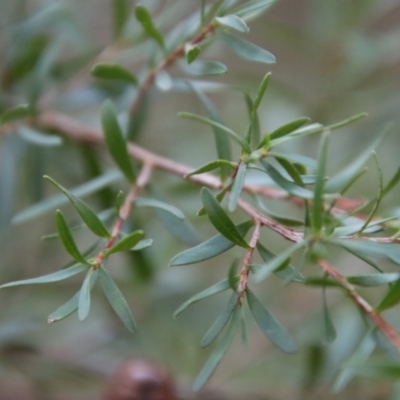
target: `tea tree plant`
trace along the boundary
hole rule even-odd
[[[44,147],[61,145],[64,138],[75,143],[88,145],[87,158],[97,172],[95,177],[75,189],[55,180],[49,170],[44,177],[47,184],[55,186],[62,194],[53,196],[21,211],[14,216],[13,223],[20,224],[54,210],[57,233],[51,236],[59,239],[72,260],[70,264],[47,275],[3,284],[0,289],[21,285],[57,282],[81,274],[82,284],[76,294],[47,318],[50,324],[76,313],[83,322],[91,310],[91,289],[99,283],[109,303],[128,330],[133,332],[138,328],[128,304],[107,268],[117,252],[139,252],[146,248],[158,250],[146,233],[146,226],[131,230],[132,220],[144,207],[153,209],[175,235],[193,243],[193,234],[181,210],[157,197],[151,187],[153,171],[158,170],[180,177],[185,185],[198,184],[201,207],[197,212],[198,218],[206,219],[216,232],[214,236],[175,255],[169,263],[171,267],[200,263],[236,247],[241,260],[234,258],[223,279],[190,298],[175,311],[175,318],[194,303],[225,291],[230,293],[229,302],[201,340],[201,347],[217,344],[195,381],[192,389],[199,390],[205,384],[228,350],[239,330],[246,343],[247,308],[266,338],[284,352],[294,353],[298,346],[289,332],[258,298],[252,289],[274,275],[280,277],[287,291],[293,285],[321,287],[325,343],[335,341],[336,333],[324,295],[328,289],[339,290],[353,302],[365,318],[366,336],[340,374],[334,387],[341,390],[356,373],[398,376],[399,366],[388,361],[380,364],[365,363],[376,346],[385,341],[390,344],[392,353],[400,353],[400,338],[396,330],[386,322],[380,313],[400,303],[400,273],[387,271],[379,264],[381,259],[400,265],[400,231],[391,231],[396,215],[380,215],[381,199],[400,181],[400,169],[389,179],[384,179],[375,150],[388,132],[387,128],[347,166],[331,177],[327,172],[329,140],[335,131],[367,116],[360,114],[327,126],[302,117],[267,132],[262,129],[258,116],[258,110],[272,78],[269,72],[264,75],[255,94],[244,93],[248,123],[244,132],[236,132],[229,123],[223,122],[207,93],[210,85],[202,76],[224,74],[230,66],[206,58],[207,48],[220,41],[243,59],[268,65],[275,62],[275,57],[267,50],[247,41],[248,23],[263,14],[275,1],[269,0],[236,1],[232,0],[200,1],[198,10],[169,30],[163,29],[160,15],[151,13],[144,2],[131,9],[130,1],[113,0],[114,42],[90,59],[77,60],[76,73],[63,75],[58,56],[64,36],[52,40],[45,28],[39,27],[29,20],[16,27],[13,35],[22,43],[16,54],[10,54],[4,72],[10,94],[23,91],[24,102],[15,101],[17,96],[10,96],[2,102],[1,135],[19,134],[22,140]],[[160,155],[135,143],[151,104],[153,86],[167,92],[184,91],[197,98],[203,106],[197,113],[182,111],[177,115],[214,132],[216,157],[207,151],[209,161],[198,169]],[[59,94],[86,80],[90,73],[103,88],[107,98],[99,105],[101,129],[84,123],[51,106]],[[379,180],[379,192],[370,200],[358,201],[347,198],[346,193],[366,171],[365,164],[372,156],[375,162]],[[377,272],[346,277],[335,267],[332,254],[339,250],[347,251]],[[74,206],[84,226],[98,239],[84,251],[74,237],[75,233],[60,208],[69,201]],[[127,192],[111,193],[112,205],[99,212],[85,203],[83,197],[97,193],[110,197],[106,189],[119,184],[124,179],[130,187]],[[311,135],[319,138],[319,153],[313,158],[286,151],[285,144]],[[302,219],[277,214],[265,206],[264,199],[279,199],[302,211]],[[358,287],[372,287],[388,285],[379,304],[371,305],[358,292]],[[271,230],[284,238],[288,246],[280,252],[261,239],[262,230]],[[101,174],[102,155],[93,146],[105,147],[117,167]],[[118,62],[122,52],[133,50],[138,46],[142,49],[131,65]],[[48,12],[68,25],[73,23],[55,7]],[[43,84],[51,78],[63,86],[56,91]],[[260,182],[255,184],[246,178],[256,170]],[[34,63],[26,65],[23,58],[33,52]],[[211,87],[227,91],[229,86],[214,82]],[[241,154],[236,158],[232,147],[237,147]],[[235,224],[236,213],[244,220]],[[172,66],[178,66],[182,72],[177,72]],[[123,124],[120,115],[128,117]]]

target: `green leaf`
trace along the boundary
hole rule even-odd
[[[205,347],[212,343],[217,337],[221,332],[226,324],[229,320],[236,307],[238,307],[238,293],[233,293],[230,298],[229,302],[224,310],[217,318],[213,324],[204,336],[201,342],[201,347]]]
[[[323,289],[322,313],[322,339],[324,344],[330,344],[335,341],[336,337],[337,336],[335,327],[332,320],[330,316],[329,310],[327,306],[326,295],[325,286]]]
[[[153,239],[146,239],[139,241],[136,245],[129,250],[133,251],[140,251],[149,247],[152,246],[153,242]]]
[[[346,277],[347,281],[352,284],[366,287],[382,285],[394,282],[400,280],[400,273],[382,273],[378,274],[366,274],[362,275],[350,276]]]
[[[73,297],[51,314],[49,316],[47,320],[48,324],[54,323],[59,321],[67,317],[77,310],[78,308],[79,297],[80,291],[78,291]]]
[[[208,163],[189,173],[184,176],[184,178],[186,178],[194,175],[201,174],[207,172],[209,172],[218,168],[221,168],[226,167],[232,169],[235,167],[235,163],[222,159],[218,160],[215,160]]]
[[[329,133],[324,133],[321,139],[319,153],[318,161],[317,178],[315,185],[314,192],[314,197],[312,207],[312,219],[314,235],[318,236],[323,226],[324,215],[325,211],[323,198],[325,181],[325,175],[327,156]]]
[[[337,236],[349,236],[354,235],[360,231],[360,229],[364,227],[365,223],[364,221],[362,222],[353,224],[339,227],[335,229],[332,235]],[[397,218],[393,216],[383,219],[375,220],[368,225],[362,232],[369,233],[375,233],[385,228],[380,224],[384,224],[383,223]]]
[[[112,246],[110,249],[106,250],[104,254],[108,256],[114,253],[118,252],[122,252],[132,250],[133,247],[138,244],[140,240],[142,240],[144,236],[144,232],[141,230],[137,230],[129,234]]]
[[[226,186],[216,194],[215,199],[220,203],[224,198],[226,194],[227,194],[231,187],[231,183],[229,181]],[[204,207],[201,207],[197,212],[197,216],[199,216],[206,215],[207,213]]]
[[[17,281],[1,285],[0,288],[1,289],[8,287],[33,284],[41,284],[61,281],[62,280],[67,279],[89,269],[87,265],[76,264],[65,269],[46,275],[34,278]]]
[[[165,47],[164,40],[162,35],[159,31],[154,25],[151,15],[147,9],[142,5],[137,5],[135,9],[135,13],[136,19],[140,22],[142,26],[144,31],[146,32],[148,36],[154,39],[159,45],[163,50]]]
[[[257,323],[264,334],[268,338],[280,349],[288,353],[293,353],[297,351],[297,347],[296,344],[290,335],[280,324],[267,310],[253,293],[248,289],[246,289],[246,297],[251,311]]]
[[[219,75],[227,73],[227,67],[223,63],[215,61],[209,61],[197,60],[189,64],[185,63],[180,64],[186,73],[197,76]]]
[[[49,181],[62,191],[65,195],[71,202],[89,229],[96,235],[100,237],[104,237],[108,238],[111,236],[110,234],[101,221],[90,207],[82,200],[77,197],[54,180],[50,177],[45,175],[44,178]]]
[[[127,149],[127,145],[122,133],[114,112],[111,102],[107,99],[103,104],[101,110],[102,125],[105,137],[106,144],[111,155],[114,160],[127,179],[134,185],[136,178],[131,165]]]
[[[120,80],[134,85],[138,84],[137,78],[128,70],[120,65],[116,64],[106,63],[96,63],[91,70],[91,74],[95,77],[100,79],[115,80]]]
[[[305,279],[302,274],[297,271],[298,270],[291,265],[290,264],[285,267],[283,262],[282,266],[284,266],[282,269],[279,266],[276,270],[273,265],[275,275],[287,281],[293,281],[303,283]],[[276,255],[266,248],[259,242],[257,244],[257,249],[263,261],[271,265],[270,262],[276,259]]]
[[[31,144],[36,145],[43,147],[55,147],[59,146],[63,144],[63,140],[60,136],[44,134],[36,130],[29,127],[24,126],[20,126],[18,129],[18,135],[22,138],[27,142]]]
[[[229,197],[228,208],[230,212],[232,212],[236,210],[238,200],[242,192],[242,190],[244,186],[245,180],[245,176],[247,167],[246,163],[242,162],[239,166],[237,171],[231,191]]]
[[[231,151],[231,147],[229,139],[223,131],[219,128],[215,126],[212,126],[217,152],[218,158],[230,161],[232,158]],[[189,84],[191,88],[197,96],[203,105],[206,111],[208,118],[213,121],[219,124],[223,125],[223,122],[221,118],[218,114],[215,106],[207,96],[193,85]],[[230,173],[230,168],[224,166],[221,170],[221,180],[224,182],[228,177]]]
[[[310,169],[314,170],[317,168],[317,164],[316,160],[313,159],[299,154],[283,153],[278,153],[270,151],[268,155],[276,158],[285,159],[295,164],[300,164],[305,166]]]
[[[261,162],[265,169],[267,173],[276,184],[280,187],[288,192],[288,193],[301,198],[310,200],[314,197],[313,193],[309,190],[297,185],[293,182],[287,179],[271,164],[267,161],[262,158]]]
[[[211,296],[222,292],[230,288],[230,285],[228,279],[225,279],[213,285],[191,297],[180,306],[178,308],[174,313],[173,316],[175,318],[182,312],[191,305],[199,301]]]
[[[385,195],[391,191],[397,184],[400,180],[400,166],[394,175],[386,185],[384,186],[382,195]]]
[[[352,181],[353,179],[359,172],[370,157],[372,153],[382,142],[388,133],[391,127],[387,126],[382,132],[365,150],[358,153],[359,155],[348,165],[341,171],[332,177],[330,179],[326,185],[326,191],[332,193],[341,191],[342,188],[347,186],[348,182]]]
[[[391,379],[397,381],[400,377],[400,364],[392,362],[390,363],[384,363],[364,364],[366,363],[351,365],[346,366],[356,375],[374,378],[377,379]]]
[[[237,320],[238,312],[235,312],[230,324],[229,328],[226,334],[222,340],[212,353],[206,363],[203,367],[195,381],[192,388],[194,392],[200,390],[205,384],[211,376],[227,351],[233,339],[236,327],[237,327]]]
[[[147,198],[138,198],[134,200],[134,202],[135,206],[139,208],[146,207],[150,207],[154,208],[161,209],[173,215],[181,220],[185,220],[185,217],[181,210],[178,209],[178,208],[158,200]]]
[[[231,11],[234,14],[239,16],[243,18],[253,18],[263,12],[273,4],[274,4],[276,0],[254,0],[252,1],[246,2],[246,3],[238,7]]]
[[[113,24],[114,38],[120,37],[129,18],[130,10],[130,0],[113,0]]]
[[[211,126],[219,129],[219,131],[224,133],[228,135],[240,145],[245,151],[251,152],[251,148],[247,142],[235,132],[229,128],[219,123],[207,118],[205,118],[195,114],[184,112],[180,112],[177,114],[179,117],[191,119],[196,121],[205,123]]]
[[[245,21],[236,15],[225,15],[227,16],[220,17],[216,17],[215,20],[221,25],[225,27],[234,29],[235,30],[241,32],[246,33],[250,30],[249,29]]]
[[[256,199],[259,206],[266,215],[283,225],[297,227],[304,226],[304,221],[302,220],[289,217],[283,215],[277,214],[266,207],[262,200],[259,196],[256,196]]]
[[[190,46],[185,48],[186,56],[187,63],[190,64],[196,59],[201,52],[203,50],[198,46],[192,45]]]
[[[56,224],[59,235],[63,245],[66,250],[71,256],[73,258],[80,263],[87,265],[91,264],[83,257],[78,248],[73,238],[69,228],[61,211],[57,209],[56,214]]]
[[[111,306],[124,324],[128,329],[128,330],[132,332],[136,331],[136,323],[131,312],[126,300],[123,296],[120,290],[106,270],[102,266],[100,269],[100,277],[103,290]]]
[[[30,105],[27,104],[23,105],[17,106],[4,112],[0,117],[0,124],[4,124],[28,117],[32,115],[33,111]]]
[[[381,312],[385,310],[395,306],[396,305],[400,302],[400,280],[398,280],[387,293],[380,303],[376,309],[376,311]]]
[[[305,186],[304,185],[303,179],[295,166],[285,158],[275,157],[275,158],[293,180],[295,184],[301,187]]]
[[[210,190],[204,187],[203,187],[201,191],[201,195],[203,204],[207,212],[209,218],[211,222],[217,230],[229,240],[234,243],[249,250],[250,246],[246,241],[237,229],[229,217],[214,197]]]
[[[370,265],[375,269],[381,273],[385,272],[379,267],[379,265],[372,260],[361,252],[353,249],[347,248],[345,249],[351,254],[360,259],[366,263]]]
[[[84,321],[87,317],[89,313],[90,309],[91,300],[90,293],[93,286],[98,277],[98,269],[91,268],[87,274],[84,280],[79,294],[78,307],[78,317],[80,321]]]
[[[368,359],[376,347],[376,343],[372,336],[371,332],[368,332],[360,342],[357,348],[351,356],[344,365],[343,371],[340,373],[334,383],[334,392],[338,393],[344,389],[354,376],[356,372],[353,368],[348,368],[347,364],[357,364],[361,365],[365,363]]]
[[[227,45],[238,55],[243,58],[247,60],[253,61],[270,64],[276,62],[274,55],[264,49],[245,40],[227,33],[220,32],[220,34]]]
[[[194,247],[177,254],[170,262],[170,266],[175,266],[186,265],[200,262],[214,257],[232,248],[235,244],[222,235],[219,234]],[[249,220],[236,225],[237,230],[241,235],[245,235],[254,224],[254,220]]]
[[[302,118],[297,119],[286,124],[278,128],[272,132],[270,134],[270,138],[271,140],[279,138],[287,135],[293,132],[298,129],[305,124],[309,122],[310,122],[310,118],[306,117],[302,117]]]
[[[259,282],[266,278],[270,273],[276,271],[281,268],[283,270],[287,269],[287,260],[291,257],[294,252],[303,247],[306,243],[297,243],[293,244],[280,254],[269,260],[267,248],[266,250],[259,242],[257,248],[261,256],[268,263],[264,265],[262,269],[258,270],[256,279]],[[291,277],[295,280],[301,278],[293,270],[289,272],[294,276]],[[290,277],[290,273],[286,274]]]

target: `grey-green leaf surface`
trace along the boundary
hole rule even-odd
[[[233,339],[237,323],[239,312],[235,312],[230,324],[229,328],[226,334],[220,343],[215,349],[200,372],[195,381],[192,387],[193,391],[197,391],[201,389],[205,384],[211,376],[220,362],[227,351]]]
[[[175,318],[182,312],[191,305],[197,302],[214,295],[222,292],[230,288],[230,284],[227,278],[213,285],[191,297],[180,306],[178,308],[174,313],[173,316]]]
[[[299,219],[294,218],[272,212],[269,208],[267,208],[259,196],[256,196],[257,203],[265,214],[283,225],[297,227],[304,226],[304,221]]]
[[[91,301],[91,290],[95,281],[97,280],[98,274],[98,269],[91,268],[88,272],[84,280],[79,294],[78,307],[78,317],[80,321],[84,321],[87,317],[89,313],[90,309]]]
[[[246,33],[250,30],[249,29],[245,21],[236,15],[225,15],[227,16],[220,17],[216,17],[215,20],[221,25],[225,27],[233,29],[240,32]]]
[[[287,135],[298,129],[308,122],[310,122],[310,118],[306,117],[302,117],[302,118],[297,119],[286,124],[278,128],[272,132],[271,131],[270,136],[271,140],[279,138]]]
[[[67,317],[77,310],[78,308],[79,297],[80,291],[78,291],[74,296],[56,310],[51,314],[48,317],[47,322],[50,324],[61,320]]]
[[[113,80],[118,80],[126,82],[130,84],[137,85],[138,82],[136,77],[128,70],[120,65],[116,64],[106,63],[96,63],[91,70],[91,74],[95,77],[100,79]]]
[[[101,221],[95,213],[84,201],[77,197],[54,180],[48,176],[43,177],[49,181],[61,190],[74,206],[87,226],[95,235],[108,238],[111,236],[110,234]]]
[[[65,204],[70,200],[63,194],[58,194],[33,205],[20,212],[13,217],[12,223],[17,224],[23,223],[38,217],[58,208]],[[123,176],[119,170],[114,169],[107,172],[71,190],[70,193],[77,197],[83,197],[92,194],[111,184],[121,180]]]
[[[322,340],[324,344],[330,344],[335,341],[336,337],[337,336],[335,327],[331,318],[327,304],[325,286],[323,289],[322,312]]]
[[[372,240],[359,240],[351,239],[353,240],[337,239],[327,239],[327,242],[341,247],[347,250],[357,252],[367,256],[389,259],[395,263],[400,265],[400,246],[396,243],[383,243],[375,242]]]
[[[180,66],[189,74],[199,76],[219,75],[227,73],[227,67],[223,63],[216,61],[206,61],[198,59],[189,64],[187,63],[181,63]]]
[[[236,207],[237,207],[238,199],[240,198],[245,181],[245,176],[247,167],[246,163],[242,162],[239,166],[232,187],[229,197],[228,206],[228,210],[231,212],[235,211]]]
[[[201,191],[201,196],[204,208],[206,209],[209,218],[214,227],[223,235],[229,240],[234,243],[249,250],[250,246],[246,241],[237,229],[237,228],[208,188],[203,187]]]
[[[226,33],[220,32],[220,34],[227,45],[238,55],[242,58],[247,60],[269,64],[276,62],[275,56],[268,51],[256,45],[238,37]]]
[[[155,199],[145,198],[138,198],[134,200],[135,207],[148,207],[160,209],[172,214],[183,221],[185,218],[183,212],[176,207]]]
[[[121,35],[127,22],[129,18],[130,0],[113,0],[113,25],[114,37],[117,38]]]
[[[222,159],[219,160],[215,160],[208,163],[189,173],[184,176],[186,178],[191,176],[208,172],[212,171],[216,169],[226,167],[232,170],[235,166],[235,164],[229,161]]]
[[[231,145],[229,139],[225,133],[219,128],[213,125],[211,127],[213,131],[215,140],[216,147],[218,158],[230,161],[232,159],[231,150]],[[206,111],[208,118],[217,123],[223,126],[223,121],[217,112],[215,106],[207,96],[200,90],[193,85],[189,84],[191,88],[197,96],[203,105]],[[221,178],[224,182],[228,177],[230,173],[230,167],[222,167],[221,170]]]
[[[136,331],[136,323],[131,312],[126,300],[117,286],[111,277],[105,269],[102,266],[100,269],[100,277],[103,290],[111,306],[124,324],[128,329],[128,330],[132,332]]]
[[[101,110],[101,115],[102,125],[105,137],[105,141],[108,149],[113,159],[127,179],[133,184],[136,179],[130,160],[127,149],[127,144],[124,138],[110,101],[106,100],[103,104]]]
[[[139,251],[147,248],[153,245],[153,239],[145,239],[140,241],[135,245],[135,246],[131,248],[131,251]]]
[[[280,349],[288,353],[293,353],[297,351],[297,346],[290,334],[282,326],[267,310],[253,293],[248,289],[246,289],[246,297],[251,311],[257,323],[264,334],[268,338]]]
[[[368,287],[382,285],[391,283],[400,280],[400,273],[381,273],[377,274],[369,274],[350,276],[346,277],[347,281],[352,284],[360,286]]]
[[[32,115],[33,111],[30,105],[26,104],[22,105],[20,105],[6,111],[0,116],[0,124],[4,124],[18,120],[29,116]]]
[[[114,253],[132,250],[133,247],[138,244],[140,240],[142,240],[144,236],[144,232],[141,230],[136,230],[123,238],[111,247],[110,249],[106,250],[104,254],[108,256]]]
[[[378,306],[377,309],[378,312],[381,312],[385,310],[393,307],[399,303],[400,301],[400,280],[398,280],[391,288],[384,297]]]
[[[382,142],[388,133],[389,133],[390,127],[386,127],[378,137],[364,150],[358,153],[359,154],[356,158],[351,161],[351,163],[338,173],[332,177],[326,185],[326,192],[339,192],[342,188],[346,186],[349,181],[353,180],[353,177],[357,175],[364,165],[368,160],[372,154],[372,153]]]
[[[228,303],[226,307],[223,311],[217,318],[210,328],[206,333],[203,338],[201,342],[201,347],[205,347],[212,343],[217,337],[221,332],[226,324],[229,320],[236,307],[238,307],[238,293],[233,293],[230,298]]]
[[[327,156],[329,133],[327,132],[322,135],[319,152],[317,173],[317,177],[314,190],[314,197],[312,207],[312,223],[315,236],[319,234],[321,230],[323,225],[324,213],[325,212],[323,199],[325,180],[325,172],[326,168]]]
[[[165,47],[164,40],[162,35],[158,29],[155,26],[153,22],[152,17],[149,11],[144,6],[139,4],[135,9],[135,14],[136,18],[141,24],[143,28],[147,35],[155,40],[163,50]]]
[[[73,258],[81,264],[90,265],[89,263],[83,256],[79,250],[73,238],[69,228],[61,211],[57,209],[56,214],[56,224],[60,239],[63,245],[66,250],[71,256]]]
[[[200,262],[215,257],[236,245],[221,234],[219,234],[194,247],[177,254],[170,262],[170,266],[175,266],[186,265]],[[249,220],[236,225],[236,228],[241,235],[245,235],[254,224],[253,220]]]
[[[261,160],[262,165],[265,167],[266,171],[271,178],[277,185],[291,194],[298,197],[311,200],[314,196],[313,192],[297,185],[293,182],[287,179],[271,164],[265,160]]]
[[[233,10],[231,11],[233,15],[234,14],[246,19],[254,17],[258,15],[263,12],[274,3],[275,3],[276,0],[253,0],[246,2],[246,3],[239,6]]]
[[[38,277],[24,280],[16,281],[1,285],[0,288],[1,289],[8,287],[19,286],[21,285],[40,284],[55,282],[67,279],[80,273],[88,270],[88,265],[76,264],[70,267],[53,273]]]
[[[291,162],[284,158],[276,157],[275,158],[293,180],[295,184],[303,188],[304,184],[304,183],[302,178],[298,170]]]
[[[219,123],[212,120],[192,113],[184,112],[179,112],[177,115],[180,117],[191,119],[200,122],[205,123],[209,125],[218,129],[222,132],[226,134],[234,140],[246,151],[251,152],[251,149],[249,145],[245,140],[245,139],[240,136],[235,132],[229,128]]]
[[[203,50],[198,46],[190,46],[189,48],[185,48],[186,54],[186,59],[188,64],[192,63],[198,56],[201,52]]]
[[[50,135],[42,133],[32,128],[24,126],[20,126],[17,131],[19,136],[28,143],[42,147],[57,147],[62,145],[63,141],[61,137],[54,135]]]
[[[291,245],[284,251],[278,255],[271,259],[270,258],[270,253],[265,247],[258,243],[257,248],[261,256],[266,263],[262,268],[258,270],[256,278],[258,282],[259,282],[268,277],[271,272],[277,272],[278,269],[282,268],[277,275],[280,276],[283,271],[287,270],[286,278],[302,282],[304,280],[297,270],[291,268],[288,271],[287,259],[290,259],[293,253],[304,246],[304,243],[296,243]]]

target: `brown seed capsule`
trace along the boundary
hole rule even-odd
[[[120,367],[111,382],[106,396],[106,400],[176,400],[174,383],[171,377],[165,369],[154,363],[146,360],[128,360]]]

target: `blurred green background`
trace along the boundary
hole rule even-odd
[[[125,256],[115,257],[109,267],[127,298],[139,325],[138,334],[130,335],[116,317],[100,291],[94,290],[92,310],[86,322],[80,323],[74,315],[54,325],[46,325],[46,317],[79,290],[79,278],[56,284],[12,288],[0,291],[0,399],[98,399],[117,365],[127,357],[148,357],[167,367],[180,385],[184,398],[252,399],[390,399],[390,382],[357,378],[340,395],[331,395],[331,385],[341,364],[356,345],[364,329],[363,321],[355,307],[339,293],[330,292],[328,298],[339,337],[333,344],[323,349],[320,338],[321,296],[317,289],[291,285],[284,288],[278,279],[272,278],[255,289],[281,322],[291,330],[301,349],[296,355],[286,355],[275,349],[252,324],[248,349],[235,342],[204,392],[196,396],[190,393],[190,385],[211,351],[199,347],[200,339],[228,299],[224,293],[195,305],[173,320],[172,313],[188,297],[226,276],[232,253],[192,266],[168,268],[169,259],[187,246],[172,236],[148,211],[135,215],[132,224],[145,227],[148,237],[154,237],[154,246],[135,258]],[[332,173],[351,160],[391,121],[394,125],[393,131],[378,152],[386,180],[398,167],[400,112],[400,3],[396,0],[280,0],[264,15],[250,24],[249,40],[271,51],[278,58],[275,65],[254,64],[238,59],[219,40],[208,50],[205,58],[222,60],[228,67],[228,74],[203,80],[231,84],[234,88],[209,94],[226,124],[240,133],[246,129],[247,115],[241,87],[254,94],[265,72],[272,71],[272,79],[259,113],[262,130],[266,131],[301,116],[309,116],[315,122],[329,124],[365,111],[370,117],[332,134],[328,164]],[[133,94],[116,85],[101,85],[88,75],[91,60],[112,41],[111,0],[64,1],[26,0],[0,0],[0,109],[35,99],[43,107],[60,110],[89,124],[99,126],[99,107],[105,95],[117,99],[121,110],[131,99]],[[26,143],[18,135],[3,135],[0,139],[0,283],[46,274],[58,269],[70,261],[58,241],[41,241],[41,236],[55,231],[53,213],[20,225],[10,225],[11,216],[56,192],[40,178],[48,173],[68,188],[82,184],[94,173],[84,161],[88,150],[67,140],[62,147],[48,149]],[[204,112],[192,93],[153,90],[145,124],[137,141],[154,151],[195,167],[215,158],[212,136],[206,127],[175,117],[178,111]],[[181,179],[156,171],[151,189],[182,209],[203,240],[215,233],[205,220],[194,216],[200,204],[198,187],[183,184]],[[166,33],[194,11],[200,2],[194,0],[142,1],[155,12],[157,22]],[[350,197],[374,196],[378,187],[376,169],[371,161],[369,171],[349,192]],[[114,56],[141,72],[146,50],[139,40],[139,48],[119,52]],[[311,136],[285,148],[314,157],[319,140]],[[337,264],[345,274],[367,270],[360,262],[337,254]],[[398,207],[400,191],[398,187],[383,202],[381,211]],[[110,192],[89,199],[97,210],[103,209]],[[263,240],[280,249],[285,244],[276,235],[266,232]],[[78,231],[76,238],[82,248],[89,247],[93,238]],[[395,327],[400,328],[397,308],[384,315]],[[64,206],[70,222],[78,222],[77,216],[70,206]],[[103,152],[98,152],[103,169],[113,165]],[[373,304],[380,292],[366,291],[362,294]],[[170,72],[173,77],[186,76],[175,66]],[[276,210],[288,211],[278,202],[269,201]],[[51,46],[53,53],[46,58],[40,50]],[[124,185],[119,182],[112,186],[114,194]],[[65,84],[73,76],[74,85]]]

